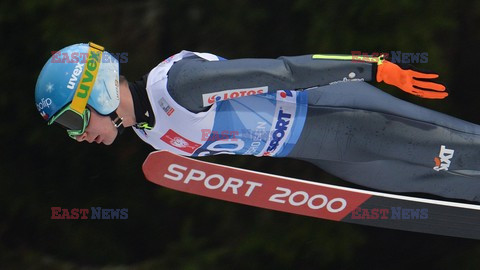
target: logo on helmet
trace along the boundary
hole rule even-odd
[[[94,75],[93,72],[97,71],[99,62],[100,52],[96,52],[92,51],[91,50],[89,58],[86,64],[88,66],[87,67],[82,77],[81,83],[77,92],[76,95],[81,98],[86,98],[89,96],[89,92],[93,86]]]
[[[79,77],[82,73],[83,67],[84,64],[77,63],[77,64],[73,72],[72,73],[71,77],[68,83],[67,88],[74,90],[75,90],[75,85],[78,80],[78,75]]]
[[[52,104],[52,100],[49,98],[42,98],[40,102],[36,104],[38,112],[39,111],[43,111],[44,108],[50,108],[48,107]]]
[[[44,110],[45,108],[49,108],[52,104],[52,100],[49,98],[42,98],[40,102],[36,104],[37,108],[37,109],[41,115],[45,120],[48,120],[49,116]]]

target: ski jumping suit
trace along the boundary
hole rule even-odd
[[[290,157],[310,162],[331,174],[353,183],[381,190],[397,192],[423,192],[451,198],[480,201],[480,126],[400,100],[364,82],[374,80],[374,64],[362,62],[312,59],[312,55],[266,59],[248,59],[226,60],[211,54],[184,51],[165,60],[139,81],[128,83],[133,94],[137,122],[146,122],[135,127],[137,135],[155,148],[191,156],[202,156],[216,154],[235,154],[282,157]]]

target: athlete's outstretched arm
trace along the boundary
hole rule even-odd
[[[264,87],[268,89],[268,92],[274,92],[278,90],[294,90],[327,85],[333,82],[347,80],[376,81],[394,85],[411,94],[426,98],[443,98],[448,95],[444,86],[428,80],[437,78],[438,74],[427,74],[409,69],[403,69],[391,62],[378,58],[376,62],[353,61],[352,56],[318,55],[304,55],[291,57],[281,57],[277,59],[242,59],[219,61],[208,61],[198,57],[192,57],[180,60],[173,65],[168,74],[168,83],[167,87],[170,94],[179,104],[191,111],[196,112],[204,110],[202,95],[225,90],[243,89]]]

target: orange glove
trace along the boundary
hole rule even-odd
[[[397,65],[384,59],[378,66],[376,78],[378,83],[383,81],[388,84],[393,85],[408,93],[424,98],[435,99],[442,99],[448,96],[445,86],[439,83],[430,81],[429,80],[438,78],[439,75],[434,73],[425,73],[410,69],[403,69]]]

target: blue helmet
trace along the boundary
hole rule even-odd
[[[80,80],[87,59],[87,55],[89,48],[89,44],[76,44],[64,48],[52,55],[42,69],[37,81],[35,89],[35,99],[37,108],[42,117],[48,121],[65,106],[71,103]],[[119,87],[119,65],[118,60],[109,53],[104,50],[98,73],[88,100],[88,104],[100,114],[104,115],[108,115],[115,111],[119,105],[120,98]]]

